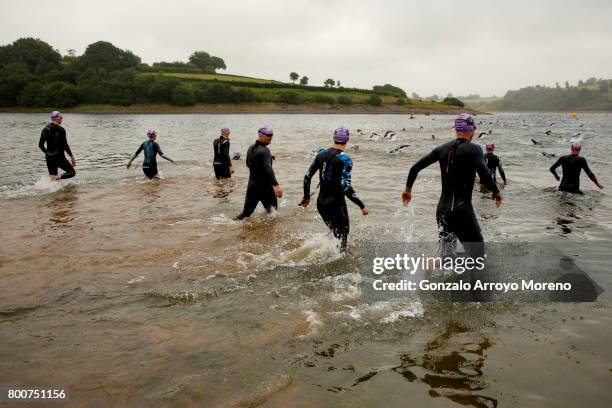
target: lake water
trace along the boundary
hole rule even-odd
[[[413,203],[404,208],[399,201],[409,167],[422,155],[453,137],[451,116],[354,115],[66,115],[64,125],[78,162],[76,178],[56,184],[48,181],[44,159],[37,146],[46,114],[0,114],[0,217],[2,228],[0,255],[0,386],[63,387],[70,393],[70,406],[261,406],[271,407],[358,406],[474,406],[609,406],[612,401],[612,311],[609,306],[612,202],[608,190],[612,185],[612,115],[581,113],[575,121],[569,114],[504,114],[477,117],[478,131],[493,132],[475,143],[494,142],[510,183],[503,190],[505,201],[498,210],[486,195],[474,192],[474,204],[485,240],[498,243],[559,241],[572,248],[573,254],[594,267],[593,279],[606,290],[595,303],[447,303],[413,297],[376,298],[363,289],[364,261],[373,243],[435,241],[435,207],[439,194],[439,168],[435,165],[421,173],[413,190]],[[314,208],[301,209],[302,179],[316,149],[328,146],[334,127],[347,125],[360,151],[348,153],[354,160],[353,187],[371,211],[366,218],[348,201],[351,218],[350,253],[342,255]],[[244,161],[235,161],[235,179],[217,183],[212,173],[212,141],[224,125],[232,129],[231,150],[245,153],[263,123],[273,126],[274,169],[285,193],[278,212],[268,217],[260,207],[249,221],[232,222],[242,207],[248,174]],[[565,155],[572,137],[582,138],[583,154],[606,189],[600,191],[583,174],[581,197],[554,192],[555,181],[548,169],[555,159],[542,156],[542,152]],[[162,181],[145,181],[139,165],[128,171],[124,166],[144,138],[147,127],[158,129],[160,147],[179,164],[158,160]],[[369,140],[370,133],[382,134],[393,129],[397,140]],[[388,151],[401,144],[411,144],[396,155]],[[535,147],[529,138],[543,142]]]

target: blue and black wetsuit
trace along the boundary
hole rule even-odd
[[[164,155],[158,143],[152,140],[148,140],[143,142],[133,156],[130,161],[133,161],[144,149],[143,172],[147,178],[152,179],[158,177],[157,162],[156,157],[158,153],[162,158],[163,158],[169,161],[173,160]]]
[[[440,240],[444,246],[443,250],[454,250],[457,238],[461,241],[468,255],[475,258],[484,256],[484,242],[477,219],[472,206],[472,193],[476,173],[478,173],[482,184],[496,195],[501,194],[499,190],[483,160],[482,148],[463,139],[457,139],[439,146],[411,167],[406,184],[406,188],[412,188],[418,174],[422,170],[435,162],[439,162],[441,172],[442,190],[436,213],[436,217],[440,232]]]
[[[58,167],[66,172],[62,174],[61,179],[66,179],[74,177],[76,173],[74,168],[65,156],[65,152],[72,157],[72,153],[67,141],[65,128],[55,123],[51,123],[42,130],[39,142],[39,147],[45,154],[46,162],[49,174],[54,176],[58,175]]]
[[[576,154],[570,154],[559,158],[556,163],[551,166],[550,170],[552,174],[558,177],[556,170],[559,166],[562,166],[562,179],[559,186],[559,191],[569,192],[579,194],[583,194],[580,188],[580,174],[583,169],[590,179],[595,183],[597,183],[597,179],[590,169],[585,158]]]
[[[341,248],[346,248],[348,236],[350,228],[348,212],[345,199],[347,197],[362,209],[366,206],[357,196],[351,185],[351,173],[353,162],[346,153],[332,148],[320,150],[304,177],[304,198],[309,199],[311,180],[315,173],[319,170],[320,190],[317,201],[317,208],[326,225],[331,229],[335,237],[341,240]]]
[[[268,213],[277,207],[277,200],[274,187],[278,185],[272,165],[272,157],[269,149],[263,144],[257,141],[247,150],[246,164],[250,171],[249,179],[247,189],[243,211],[234,220],[239,220],[251,216],[260,201]]]
[[[213,166],[216,178],[218,179],[225,178],[231,178],[231,160],[229,155],[230,145],[230,140],[221,136],[213,141],[214,155]]]

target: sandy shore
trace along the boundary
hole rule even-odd
[[[307,114],[416,114],[456,114],[460,112],[468,112],[476,114],[485,114],[471,109],[450,106],[436,109],[415,105],[398,106],[394,105],[386,105],[379,107],[364,105],[338,105],[332,106],[324,104],[292,105],[268,103],[260,104],[234,104],[200,105],[185,107],[159,104],[133,105],[129,106],[95,105],[82,105],[72,108],[61,109],[67,113],[90,113],[113,114],[121,113],[134,114],[158,114],[162,113],[175,114]],[[1,107],[0,112],[22,112],[26,113],[47,112],[53,108]]]

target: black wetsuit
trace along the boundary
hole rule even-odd
[[[58,168],[61,168],[65,173],[62,174],[61,179],[66,179],[74,177],[76,173],[74,168],[66,158],[64,152],[68,153],[72,158],[72,153],[67,141],[65,128],[55,123],[51,123],[45,127],[41,133],[39,143],[39,147],[45,154],[48,171],[50,175],[58,176]]]
[[[158,153],[162,158],[171,161],[171,159],[163,154],[159,145],[156,141],[148,140],[143,142],[135,153],[130,161],[133,161],[144,149],[143,172],[147,178],[151,179],[159,177],[158,176],[157,162],[156,157]]]
[[[506,179],[504,171],[501,164],[501,159],[496,155],[492,153],[487,153],[484,157],[485,163],[494,181],[496,181],[496,177],[497,169],[499,169],[499,173],[504,183],[506,183]]]
[[[332,147],[319,152],[304,177],[304,198],[310,199],[311,178],[319,170],[320,190],[317,201],[317,208],[326,225],[331,229],[335,237],[341,240],[341,247],[346,248],[349,231],[349,219],[345,196],[362,209],[366,206],[357,196],[351,185],[351,178],[352,162],[348,155]]]
[[[482,257],[484,253],[484,241],[472,205],[472,192],[476,173],[478,173],[482,184],[496,195],[500,193],[498,188],[484,162],[480,147],[463,139],[457,139],[439,146],[411,167],[407,180],[406,187],[411,189],[419,172],[435,162],[439,162],[441,172],[442,190],[436,213],[436,217],[440,232],[440,239],[443,245],[443,251],[454,250],[457,238],[461,241],[468,255],[472,257]]]
[[[231,178],[231,160],[229,154],[230,147],[230,143],[229,139],[226,139],[221,136],[213,141],[214,155],[213,166],[216,178],[218,179],[225,178]]]
[[[580,174],[583,169],[591,180],[597,184],[597,179],[590,169],[585,158],[576,154],[570,154],[559,158],[550,168],[551,173],[557,177],[558,177],[556,170],[559,166],[562,166],[562,179],[559,186],[559,191],[571,192],[572,193],[583,194],[580,188]]]
[[[257,140],[247,151],[246,164],[250,172],[243,211],[234,219],[239,220],[249,217],[254,211],[260,201],[268,213],[277,207],[277,200],[274,187],[278,185],[272,166],[272,157],[269,149]]]

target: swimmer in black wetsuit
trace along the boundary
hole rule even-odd
[[[273,130],[268,126],[264,126],[259,129],[257,141],[248,148],[246,159],[246,164],[250,171],[249,179],[247,189],[243,211],[234,220],[239,220],[251,216],[260,201],[268,213],[277,208],[277,198],[281,198],[283,194],[272,167],[272,156],[267,146],[271,143],[273,135]]]
[[[51,123],[46,126],[41,133],[39,144],[39,148],[45,153],[46,163],[51,180],[56,181],[60,179],[66,179],[74,177],[76,173],[74,166],[76,166],[76,161],[70,148],[67,142],[66,131],[61,125],[63,118],[62,114],[58,111],[53,111],[50,115]],[[64,173],[58,177],[58,168],[64,170]],[[71,159],[69,163],[66,158],[64,152],[68,153]]]
[[[601,189],[604,187],[597,179],[588,166],[586,159],[583,157],[579,156],[581,149],[581,142],[575,142],[571,144],[571,154],[561,157],[551,166],[550,171],[555,177],[557,181],[561,180],[558,189],[561,191],[579,194],[583,194],[580,188],[580,174],[583,169],[590,179]],[[562,166],[563,178],[561,179],[555,170],[560,166]]]
[[[419,172],[435,162],[439,162],[441,171],[442,191],[437,208],[436,215],[437,222],[440,229],[440,239],[443,246],[443,251],[454,250],[457,238],[461,241],[468,255],[474,258],[484,256],[484,242],[471,202],[472,193],[476,172],[480,177],[481,182],[493,193],[497,207],[501,206],[502,198],[498,188],[484,162],[482,155],[482,151],[478,145],[470,143],[474,135],[475,125],[471,115],[462,112],[455,121],[456,140],[440,145],[427,155],[419,160],[410,170],[402,197],[403,204],[407,205],[412,199],[411,190]]]
[[[133,161],[144,149],[143,172],[149,179],[159,178],[158,174],[156,156],[158,155],[176,165],[176,162],[170,158],[164,155],[158,143],[155,141],[157,137],[155,130],[149,129],[147,133],[148,140],[142,143],[126,166],[129,170]]]
[[[349,230],[349,217],[345,199],[345,195],[360,208],[363,215],[368,215],[368,209],[357,196],[351,185],[351,177],[352,161],[344,151],[349,138],[349,130],[342,126],[336,129],[333,137],[334,143],[331,148],[320,150],[304,177],[304,197],[299,205],[305,208],[309,205],[311,180],[315,173],[319,170],[320,191],[317,201],[317,208],[326,225],[331,229],[335,237],[341,240],[341,250],[346,249]]]
[[[505,186],[507,183],[504,171],[501,164],[501,160],[498,156],[494,154],[495,145],[492,143],[488,143],[486,146],[486,153],[484,157],[485,163],[494,181],[496,181],[496,174],[498,169],[501,177]]]
[[[213,167],[217,179],[230,178],[234,171],[229,154],[230,144],[230,132],[229,128],[225,127],[221,129],[221,136],[213,141],[214,154]]]

